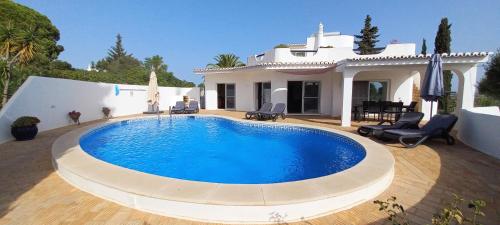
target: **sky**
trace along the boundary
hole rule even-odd
[[[379,46],[384,46],[392,40],[397,40],[403,43],[416,43],[418,53],[423,38],[427,39],[428,52],[433,52],[434,39],[441,17],[447,17],[452,24],[452,52],[471,51],[495,51],[500,48],[500,0],[421,0],[417,1],[395,0],[344,1],[292,0],[275,1],[267,0],[196,1],[188,0],[171,1],[135,0],[109,0],[105,1],[93,0],[80,1],[74,0],[17,0],[17,2],[34,9],[47,16],[60,31],[61,37],[59,43],[66,49],[58,58],[70,62],[75,68],[85,68],[93,61],[97,61],[107,56],[107,51],[114,43],[118,33],[122,34],[125,50],[141,60],[156,54],[161,55],[171,71],[179,78],[197,83],[201,83],[202,77],[192,72],[194,68],[201,68],[213,62],[213,57],[222,53],[235,53],[245,62],[248,56],[261,53],[280,43],[304,43],[306,38],[317,30],[319,22],[324,22],[325,32],[338,31],[344,34],[358,34],[363,25],[365,16],[369,14],[372,18],[372,24],[379,27]]]

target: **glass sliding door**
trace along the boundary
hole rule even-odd
[[[353,84],[352,104],[354,106],[361,105],[363,101],[367,101],[369,93],[368,92],[368,88],[369,82],[367,81],[354,81]]]
[[[226,89],[225,84],[217,84],[217,108],[220,109],[225,109],[226,107]]]
[[[226,84],[226,109],[235,109],[235,84]]]
[[[314,81],[288,81],[287,102],[287,107],[288,113],[300,113],[315,114],[320,112],[320,82]]]
[[[303,112],[304,113],[319,113],[319,108],[320,100],[319,96],[320,90],[320,83],[318,82],[312,82],[306,81],[304,83]]]
[[[269,82],[264,82],[266,83],[262,83],[262,101],[263,103],[267,103],[271,102],[271,83]]]
[[[257,82],[259,83],[255,83],[256,99],[256,110],[260,109],[263,104],[271,102],[271,83],[269,82]]]
[[[372,101],[386,101],[387,99],[388,86],[388,82],[386,81],[370,81],[369,84],[369,100]]]
[[[235,109],[235,84],[217,84],[217,108],[220,109]]]
[[[361,105],[363,101],[388,101],[388,87],[389,81],[353,81],[353,87],[352,102],[353,106]]]
[[[302,100],[303,86],[302,81],[288,81],[287,102],[287,109],[288,113],[302,113]]]

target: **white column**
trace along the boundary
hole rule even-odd
[[[459,111],[461,109],[470,109],[474,107],[474,100],[476,88],[477,65],[460,70],[461,74],[457,73],[459,79],[459,83],[457,95],[457,102],[456,111]]]
[[[341,122],[341,126],[346,127],[352,126],[351,125],[351,120],[352,100],[353,78],[357,72],[352,70],[345,70],[342,75],[343,75],[342,80],[342,107]]]

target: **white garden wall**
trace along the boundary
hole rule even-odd
[[[24,83],[15,93],[4,108],[0,112],[0,143],[13,139],[10,133],[10,126],[14,120],[21,116],[37,116],[42,122],[38,125],[39,131],[44,131],[68,125],[72,123],[68,116],[68,112],[75,110],[82,113],[80,121],[84,122],[103,118],[102,107],[107,107],[111,109],[112,116],[119,116],[142,113],[147,110],[147,104],[146,100],[147,90],[147,86],[118,84],[119,94],[116,96],[116,84],[90,82],[53,78],[31,76]],[[160,87],[160,109],[165,110],[174,105],[176,101],[180,101],[185,94],[195,100],[199,100],[199,88]]]
[[[478,150],[494,157],[500,159],[500,140],[499,136],[500,126],[500,111],[498,107],[494,106],[495,107],[479,107],[468,110],[463,108],[459,116],[459,121],[457,131],[457,137],[464,143]]]

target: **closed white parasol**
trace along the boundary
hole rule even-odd
[[[149,81],[148,94],[147,98],[149,111],[157,112],[159,109],[159,95],[157,79],[156,74],[154,70],[152,70],[150,76]]]

